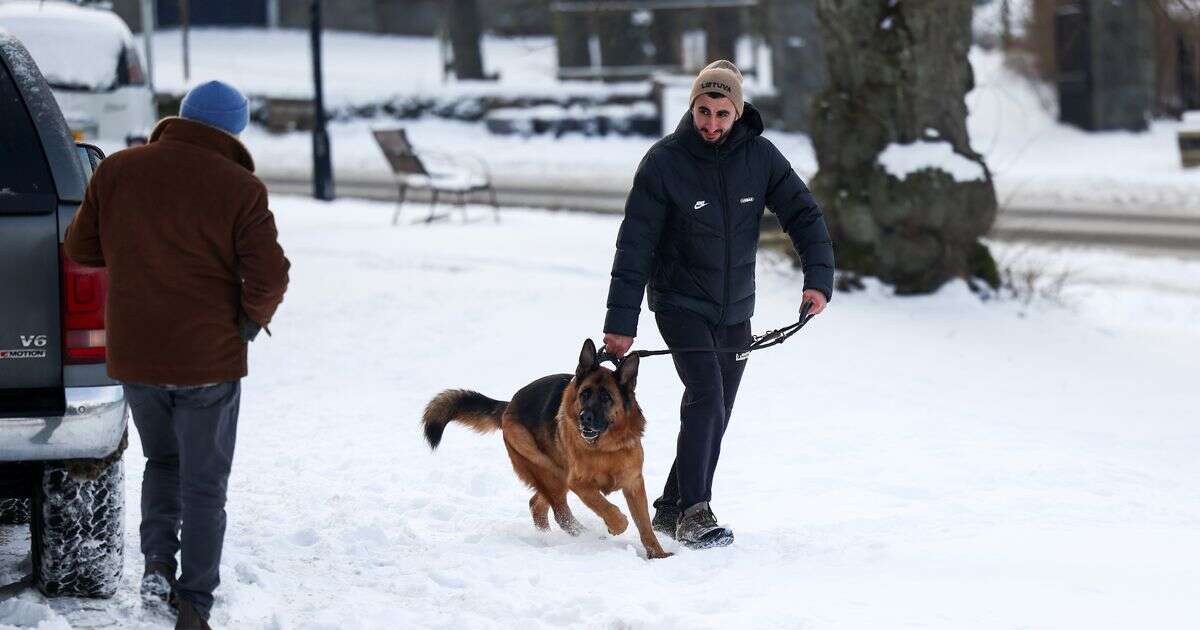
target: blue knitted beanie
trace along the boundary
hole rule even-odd
[[[180,116],[217,127],[233,135],[237,135],[247,126],[249,118],[247,100],[236,88],[219,81],[210,81],[197,86],[188,92],[181,103]]]

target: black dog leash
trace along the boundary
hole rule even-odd
[[[691,352],[735,353],[738,361],[745,360],[751,352],[783,343],[802,328],[814,316],[810,314],[812,306],[812,301],[805,301],[802,305],[798,321],[777,330],[771,330],[761,335],[755,335],[747,346],[736,348],[721,348],[703,347],[681,348],[657,350],[638,350],[629,352],[625,356],[637,356],[641,358],[653,356]],[[621,360],[609,353],[602,347],[597,355],[597,364],[609,360],[615,365],[619,365]]]

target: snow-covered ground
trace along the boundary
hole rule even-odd
[[[438,452],[430,453],[416,424],[426,400],[445,387],[469,387],[502,398],[535,377],[572,369],[583,337],[599,338],[618,217],[508,209],[500,222],[389,227],[391,204],[275,198],[281,239],[293,263],[292,285],[268,337],[253,344],[230,494],[228,535],[213,622],[219,627],[311,630],[371,628],[1195,628],[1200,590],[1200,447],[1195,379],[1200,362],[1200,262],[1098,251],[995,245],[1001,263],[1036,272],[1037,297],[982,302],[958,283],[928,297],[896,298],[874,283],[865,292],[837,295],[829,310],[791,341],[751,357],[718,473],[712,505],[739,536],[733,547],[694,553],[663,539],[675,557],[647,563],[633,532],[609,537],[599,518],[571,499],[588,532],[577,538],[533,530],[526,505],[529,492],[514,478],[499,438],[450,427]],[[44,600],[29,591],[0,604],[0,628],[163,628],[168,621],[144,614],[136,597],[141,453],[135,439],[129,450],[127,561],[123,587],[112,601]],[[644,361],[638,397],[648,417],[646,474],[653,494],[671,465],[681,387],[668,359]],[[779,257],[762,254],[756,332],[794,318],[802,287],[800,275]],[[3,528],[0,558],[13,559],[24,540],[18,528]],[[662,347],[648,312],[636,346]]]

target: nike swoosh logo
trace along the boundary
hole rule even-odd
[[[698,210],[708,205],[708,201],[698,201],[694,206],[694,210]]]

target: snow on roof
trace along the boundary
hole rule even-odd
[[[878,163],[889,173],[900,179],[905,179],[912,173],[927,169],[939,169],[948,173],[958,182],[967,182],[985,179],[984,169],[982,165],[956,153],[948,141],[920,141],[910,144],[891,144],[878,158]]]
[[[132,34],[123,21],[110,11],[81,7],[63,2],[26,0],[16,0],[11,2],[0,3],[0,25],[19,40],[27,49],[48,82],[54,86],[80,87],[90,89],[107,89],[115,83],[117,78],[117,65],[123,48],[132,46]]]

